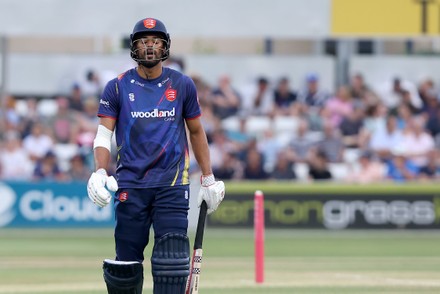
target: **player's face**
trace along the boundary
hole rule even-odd
[[[142,65],[143,65],[149,68],[153,67],[158,64],[161,60],[164,53],[165,47],[165,41],[158,35],[149,35],[140,38],[135,41],[135,52],[138,58],[142,61]]]

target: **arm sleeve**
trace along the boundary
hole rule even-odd
[[[117,79],[112,79],[114,80],[109,81],[105,87],[102,94],[99,103],[98,117],[108,117],[116,119],[118,118],[119,100],[119,84]]]
[[[187,76],[186,87],[186,95],[183,102],[183,117],[186,119],[191,119],[199,117],[201,115],[201,111],[199,103],[198,98],[196,87],[193,81],[188,77]]]

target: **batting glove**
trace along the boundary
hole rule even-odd
[[[101,168],[92,174],[88,182],[87,186],[88,196],[93,203],[102,208],[103,207],[110,203],[112,196],[108,190],[113,191],[113,192],[118,190],[118,185],[114,177],[112,176],[109,177],[105,169]]]
[[[225,194],[225,186],[223,181],[216,181],[213,174],[206,176],[201,175],[201,187],[198,196],[198,207],[200,207],[203,200],[205,200],[208,208],[207,213],[210,214],[216,210],[223,199]]]

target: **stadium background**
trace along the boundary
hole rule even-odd
[[[86,80],[90,71],[98,76],[100,85],[133,65],[128,54],[127,41],[134,22],[146,16],[156,17],[164,21],[171,35],[173,66],[202,81],[202,85],[215,89],[221,76],[228,75],[237,91],[244,93],[254,86],[257,78],[265,76],[273,90],[281,77],[287,77],[293,90],[301,92],[310,76],[318,78],[320,87],[332,98],[341,85],[349,85],[353,76],[360,73],[370,88],[380,96],[387,91],[390,83],[397,77],[408,86],[407,90],[420,95],[421,85],[431,79],[437,101],[440,70],[440,1],[428,1],[425,15],[422,1],[404,0],[384,0],[354,1],[346,0],[198,1],[108,1],[2,0],[0,4],[0,77],[2,110],[1,149],[6,155],[7,143],[18,135],[24,140],[24,121],[29,129],[38,121],[54,137],[55,119],[62,104],[72,99],[74,90],[97,90]],[[206,238],[206,269],[202,278],[207,293],[289,293],[437,293],[440,288],[437,245],[440,213],[438,195],[438,170],[431,178],[417,177],[405,184],[385,177],[366,186],[349,179],[353,167],[358,168],[364,145],[357,148],[345,148],[341,160],[327,163],[334,179],[322,183],[309,179],[307,162],[296,162],[292,168],[296,174],[296,179],[256,181],[238,177],[227,181],[228,197],[216,215],[210,216]],[[33,159],[31,165],[13,176],[5,174],[5,164],[11,164],[3,155],[1,173],[0,236],[2,244],[0,251],[0,293],[101,293],[103,289],[99,268],[100,261],[114,253],[111,237],[112,209],[99,210],[88,202],[84,185],[90,166],[91,138],[95,121],[84,111],[73,118],[83,128],[75,137],[50,145],[62,175],[35,176],[34,169],[38,158]],[[266,193],[266,251],[267,257],[266,282],[257,286],[253,280],[252,193],[258,189]],[[247,116],[247,136],[266,142],[265,131],[273,129],[284,147],[295,138],[300,121],[294,115],[272,116]],[[237,135],[242,117],[238,114],[219,120],[220,127]],[[84,160],[83,174],[71,172],[72,158]],[[197,211],[192,193],[189,227],[194,228]],[[192,192],[197,192],[197,169],[193,171]],[[81,99],[85,106],[91,101],[84,91]],[[435,147],[437,162],[439,145],[438,138]],[[264,167],[270,171],[274,162]]]

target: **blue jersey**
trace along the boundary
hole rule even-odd
[[[187,137],[185,129],[185,119],[195,119],[201,115],[196,89],[193,80],[177,71],[164,67],[160,77],[152,80],[143,79],[135,69],[131,69],[108,82],[101,96],[98,116],[116,119],[115,133],[117,146],[117,167],[116,174],[120,188],[144,188],[183,185],[189,184],[189,153]]]

